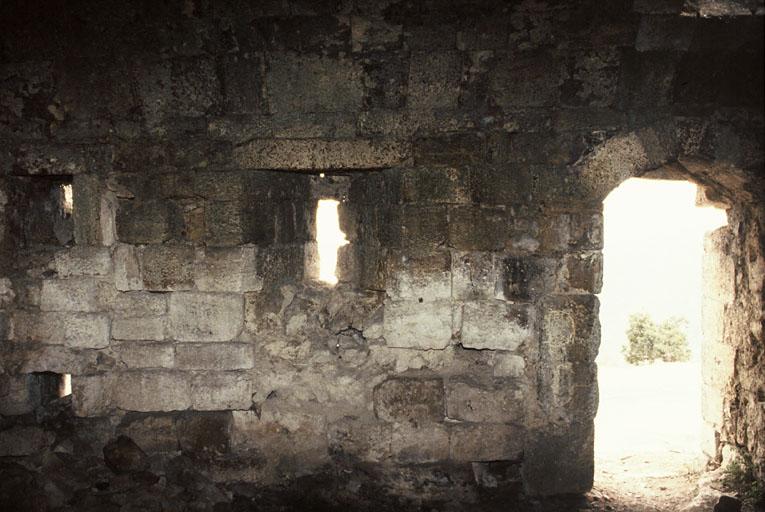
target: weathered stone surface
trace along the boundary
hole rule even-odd
[[[93,279],[83,278],[76,279],[56,280],[46,280],[42,282],[41,301],[40,306],[43,311],[84,312],[94,312],[99,310],[97,282]]]
[[[449,459],[449,433],[445,425],[432,423],[421,426],[413,426],[409,424],[397,424],[393,426],[391,440],[391,454],[401,462],[412,463],[432,463]]]
[[[97,374],[99,375],[76,376],[72,376],[72,394],[73,398],[72,402],[75,415],[85,417],[101,416],[106,414],[111,410],[112,390],[114,376],[110,374]]]
[[[114,260],[115,286],[117,290],[122,291],[141,290],[143,286],[140,269],[135,247],[130,245],[118,244],[114,251]]]
[[[116,360],[130,369],[169,368],[173,368],[175,364],[175,350],[173,344],[143,343],[130,341],[114,347]]]
[[[115,473],[129,473],[146,470],[149,466],[149,461],[145,452],[131,439],[127,436],[121,435],[104,446],[103,451],[104,459],[107,466]]]
[[[250,375],[244,372],[207,372],[193,375],[191,389],[191,408],[195,410],[247,410],[251,407],[253,399],[253,387]]]
[[[182,451],[192,454],[204,454],[223,453],[229,450],[230,438],[229,433],[232,420],[232,412],[221,412],[201,413],[197,412],[184,414],[177,418],[175,422],[179,445]]]
[[[185,343],[176,345],[176,360],[175,365],[178,369],[187,370],[236,370],[253,368],[255,361],[253,347],[249,344],[224,344],[220,343],[212,344],[190,344]]]
[[[387,345],[391,347],[416,348],[425,350],[434,349],[444,349],[451,343],[452,331],[452,304],[446,301],[428,302],[421,302],[414,300],[405,301],[389,302],[385,305],[383,330]]]
[[[15,457],[35,454],[51,444],[55,435],[51,432],[47,432],[38,427],[32,427],[17,426],[4,430],[0,431],[0,456],[6,457],[11,456]]]
[[[424,52],[417,52],[412,55],[410,63],[409,82],[409,98],[408,107],[417,109],[455,108],[460,90],[460,81],[462,70],[462,55],[457,52],[442,53]]]
[[[450,273],[450,266],[451,258],[449,252],[441,251],[427,256],[419,257],[412,257],[400,256],[390,263],[390,267],[386,289],[388,296],[395,300],[414,300],[428,302],[449,299],[451,295],[452,281]]]
[[[450,455],[453,460],[462,461],[488,461],[521,460],[525,442],[523,428],[517,425],[497,424],[471,424],[465,423],[453,425],[450,430]]]
[[[175,428],[174,418],[169,414],[137,414],[133,413],[127,415],[118,427],[117,432],[130,438],[140,447],[147,452],[163,452],[176,451],[178,447],[178,437]]]
[[[426,423],[443,421],[445,413],[443,380],[439,378],[397,378],[387,380],[377,386],[374,391],[375,412],[378,418],[384,421],[395,422],[408,422],[415,425]]]
[[[20,375],[0,374],[0,415],[9,416],[30,413],[34,408],[35,404],[33,403],[29,379],[28,375]]]
[[[111,273],[112,267],[111,255],[108,247],[74,247],[63,251],[57,252],[55,256],[55,265],[56,271],[60,277],[65,278],[75,276],[105,276]]]
[[[569,254],[565,260],[566,285],[569,291],[583,293],[592,293],[596,294],[600,292],[602,287],[603,273],[603,256],[599,253]]]
[[[71,347],[88,348],[102,348],[108,346],[110,337],[110,327],[109,316],[102,314],[51,312],[36,313],[20,310],[15,312],[11,320],[11,331],[9,337],[14,340],[66,345]]]
[[[380,462],[390,456],[391,440],[391,429],[389,424],[382,424],[378,422],[367,422],[350,417],[346,417],[328,426],[329,448],[333,453],[344,454],[370,462]]]
[[[150,293],[135,291],[133,292],[120,293],[116,295],[112,306],[115,317],[122,318],[135,318],[159,316],[166,314],[167,310],[167,294],[157,293]]]
[[[594,430],[592,422],[581,424],[575,424],[568,426],[565,432],[538,432],[527,443],[525,455],[527,460],[523,466],[524,481],[530,492],[539,495],[547,495],[585,492],[592,487],[594,456],[593,450]]]
[[[353,169],[382,169],[406,163],[410,157],[411,150],[408,144],[396,141],[371,139],[341,140],[276,140],[260,139],[239,147],[234,152],[233,158],[239,168],[250,169],[314,170]]]
[[[500,301],[466,302],[463,307],[462,318],[461,341],[462,345],[467,348],[502,350],[514,351],[524,343],[528,343],[534,338],[533,317],[533,310],[527,305],[510,304]]]
[[[109,146],[68,144],[64,145],[45,144],[24,145],[18,149],[14,169],[16,173],[30,175],[73,175],[90,172],[96,173],[110,171],[112,162],[112,150]]]
[[[256,264],[257,251],[255,247],[225,248],[197,250],[194,268],[194,279],[196,287],[199,291],[220,292],[248,292],[261,290],[263,283],[262,276],[257,275]]]
[[[494,384],[484,385],[468,380],[459,380],[449,379],[446,384],[446,394],[447,416],[452,419],[480,423],[507,423],[522,424],[524,419],[523,393],[515,386],[505,381],[498,382]]]
[[[140,372],[126,372],[115,375],[114,386],[112,393],[112,402],[115,407],[128,411],[141,411],[145,412],[183,410],[187,409],[192,405],[191,388],[188,376],[181,373],[162,371],[142,371]]]
[[[180,292],[172,294],[169,304],[170,336],[177,341],[196,342],[229,341],[235,338],[242,328],[244,319],[243,296],[231,294]]]
[[[487,300],[495,298],[497,294],[498,269],[495,254],[488,252],[469,252],[455,251],[452,254],[451,283],[452,298],[456,300]]]
[[[161,317],[145,317],[141,318],[117,318],[113,320],[111,331],[112,338],[116,340],[128,340],[161,341],[165,339],[166,325],[165,319]]]
[[[194,250],[192,246],[152,245],[144,248],[140,253],[141,272],[144,288],[148,290],[158,291],[187,290],[193,286]]]

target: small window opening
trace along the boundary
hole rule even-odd
[[[71,183],[61,184],[61,207],[62,211],[65,216],[71,216],[73,212],[73,208],[74,204],[72,184]]]
[[[70,395],[72,394],[71,385],[71,374],[61,374],[53,372],[38,372],[33,373],[29,376],[30,396],[35,405],[44,405],[56,399]]]
[[[330,199],[323,199],[318,201],[316,216],[316,239],[318,248],[319,280],[329,284],[335,284],[339,281],[336,274],[338,249],[348,244],[345,234],[340,228],[338,211],[339,201]]]

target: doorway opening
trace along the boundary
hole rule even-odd
[[[688,181],[662,180],[631,178],[613,190],[604,202],[603,288],[600,297],[601,344],[598,359],[600,403],[595,423],[595,485],[598,489],[634,497],[636,507],[658,498],[664,503],[685,500],[689,482],[704,468],[707,459],[702,452],[701,362],[702,344],[702,267],[705,234],[728,224],[725,209],[697,205],[698,186]]]

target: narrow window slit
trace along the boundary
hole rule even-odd
[[[319,281],[334,285],[338,282],[336,272],[337,268],[338,250],[349,243],[340,227],[338,211],[339,201],[330,199],[323,199],[318,201],[316,216],[316,238],[318,249],[319,273]]]

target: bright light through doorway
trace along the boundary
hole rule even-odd
[[[637,493],[650,494],[650,484],[701,468],[703,461],[701,454],[701,378],[700,374],[702,275],[703,242],[705,234],[727,223],[725,210],[696,206],[697,185],[684,181],[629,179],[612,192],[604,202],[604,271],[603,288],[600,298],[601,343],[598,363],[600,402],[596,423],[595,453],[596,461],[596,486],[618,485],[623,491],[632,488]],[[632,365],[626,362],[621,350],[627,342],[628,317],[633,313],[647,313],[657,322],[673,317],[682,317],[688,320],[686,331],[691,352],[691,361]]]
[[[339,202],[337,200],[323,199],[318,202],[316,217],[316,237],[318,248],[319,270],[319,281],[335,285],[338,281],[336,273],[338,249],[348,244],[345,233],[340,229],[338,211]]]

